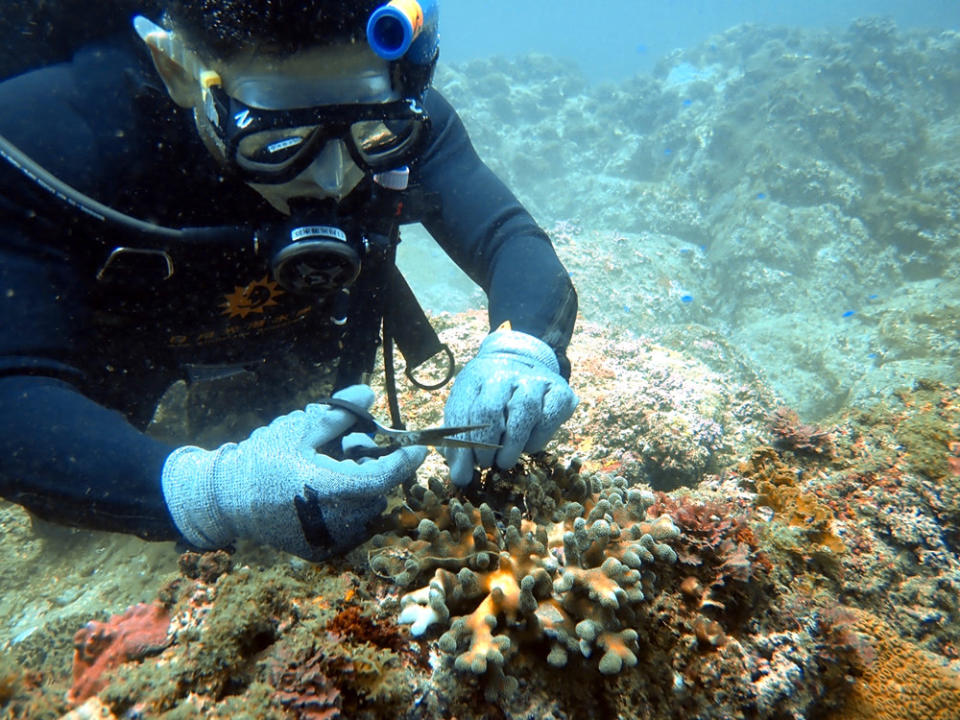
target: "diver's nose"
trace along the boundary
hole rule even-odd
[[[331,140],[325,144],[308,170],[310,176],[314,183],[331,196],[338,197],[344,195],[347,190],[347,183],[352,182],[351,171],[356,167],[343,140]]]

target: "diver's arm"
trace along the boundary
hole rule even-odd
[[[573,330],[577,309],[577,297],[568,274],[560,262],[547,236],[510,191],[478,157],[458,116],[437,91],[429,90],[424,102],[433,122],[430,142],[417,169],[417,179],[426,193],[435,195],[440,202],[422,218],[423,224],[454,261],[487,292],[491,327],[495,328],[509,320],[513,329],[533,335],[547,343],[556,352],[564,377],[569,376],[569,365],[564,354]]]
[[[54,250],[5,226],[0,256],[0,365],[0,496],[23,505],[41,517],[68,525],[131,533],[150,539],[170,539],[178,536],[164,502],[160,482],[162,462],[173,449],[139,432],[119,413],[106,409],[78,391],[83,384],[82,362],[97,362],[94,346],[83,352],[75,349],[89,330],[82,292],[72,279],[76,274],[69,261]]]
[[[357,415],[341,408],[315,404],[279,417],[239,443],[227,443],[211,451],[189,445],[173,448],[140,433],[124,416],[99,405],[77,389],[86,386],[85,375],[107,360],[98,354],[96,343],[82,340],[92,329],[84,320],[83,293],[72,290],[68,267],[51,256],[41,262],[27,251],[0,246],[0,311],[13,320],[0,326],[0,481],[0,495],[49,520],[68,525],[129,533],[151,540],[182,538],[203,549],[223,547],[243,538],[267,543],[315,561],[347,550],[368,537],[370,523],[386,506],[385,494],[413,474],[426,455],[425,447],[405,447],[365,462],[341,461],[320,452],[355,423]],[[337,395],[361,407],[369,407],[375,398],[367,386],[352,386]]]
[[[118,413],[104,408],[85,397],[65,381],[43,376],[15,375],[0,378],[0,455],[5,459],[0,474],[0,497],[22,505],[42,518],[66,525],[134,534],[149,540],[173,539],[179,536],[165,504],[160,484],[161,469],[172,448],[139,432]]]
[[[445,451],[452,481],[461,488],[473,482],[476,467],[508,469],[516,463],[522,452],[538,453],[573,412],[579,400],[566,381],[571,370],[565,352],[573,330],[577,308],[577,295],[549,240],[516,198],[477,156],[457,115],[437,92],[430,91],[424,101],[434,123],[430,141],[414,177],[424,191],[439,200],[426,208],[421,221],[447,252],[487,293],[491,326],[498,329],[485,338],[476,356],[459,371],[445,406],[445,423],[484,426],[471,438],[499,446],[498,450],[458,448]],[[509,320],[509,328],[498,327]]]

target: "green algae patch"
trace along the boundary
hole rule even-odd
[[[953,455],[952,446],[958,439],[958,424],[960,420],[960,399],[944,385],[932,380],[918,380],[912,390],[897,392],[897,396],[908,414],[894,430],[894,437],[904,450],[904,458],[909,469],[930,479],[956,485],[958,481],[951,459]]]

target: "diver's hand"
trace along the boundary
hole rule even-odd
[[[162,474],[162,490],[174,522],[187,541],[201,548],[221,548],[240,538],[254,539],[313,561],[347,550],[366,539],[368,523],[386,508],[384,494],[415,472],[426,456],[426,447],[406,447],[376,459],[338,461],[317,451],[321,447],[343,435],[357,419],[346,410],[321,404],[310,404],[302,411],[291,412],[254,431],[246,441],[225,444],[213,452],[190,446],[178,448],[166,460]],[[334,396],[367,408],[373,404],[373,391],[365,385],[355,385],[339,392]]]
[[[564,378],[559,375],[559,366],[554,352],[548,345],[532,335],[512,330],[496,330],[483,341],[476,357],[467,363],[456,379],[445,407],[445,425],[489,424],[489,429],[471,432],[469,439],[503,445],[497,450],[450,448],[444,450],[453,482],[462,488],[472,480],[474,466],[508,469],[514,465],[523,451],[534,452],[541,451],[556,431],[573,413],[579,400]]]

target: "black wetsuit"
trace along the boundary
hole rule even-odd
[[[160,490],[161,467],[172,448],[143,434],[160,396],[171,383],[185,376],[186,364],[248,364],[267,369],[276,358],[296,355],[316,363],[337,354],[343,337],[322,302],[278,289],[263,258],[203,249],[174,252],[174,275],[167,279],[164,257],[139,256],[145,263],[97,277],[111,248],[125,243],[122,233],[73,212],[61,212],[56,201],[0,159],[0,494],[45,518],[66,524],[127,532],[155,540],[177,537]],[[123,213],[169,227],[260,224],[284,219],[239,179],[224,176],[198,139],[190,115],[172,104],[135,37],[124,37],[79,51],[72,62],[35,71],[0,83],[0,133],[47,170],[80,191]],[[491,327],[509,319],[513,328],[541,337],[556,350],[566,373],[565,351],[576,315],[576,294],[546,235],[507,189],[476,156],[458,116],[436,91],[428,91],[424,104],[432,120],[431,138],[420,159],[411,166],[411,187],[390,202],[401,223],[421,221],[447,253],[488,293]],[[363,315],[363,307],[353,307],[352,317]]]

